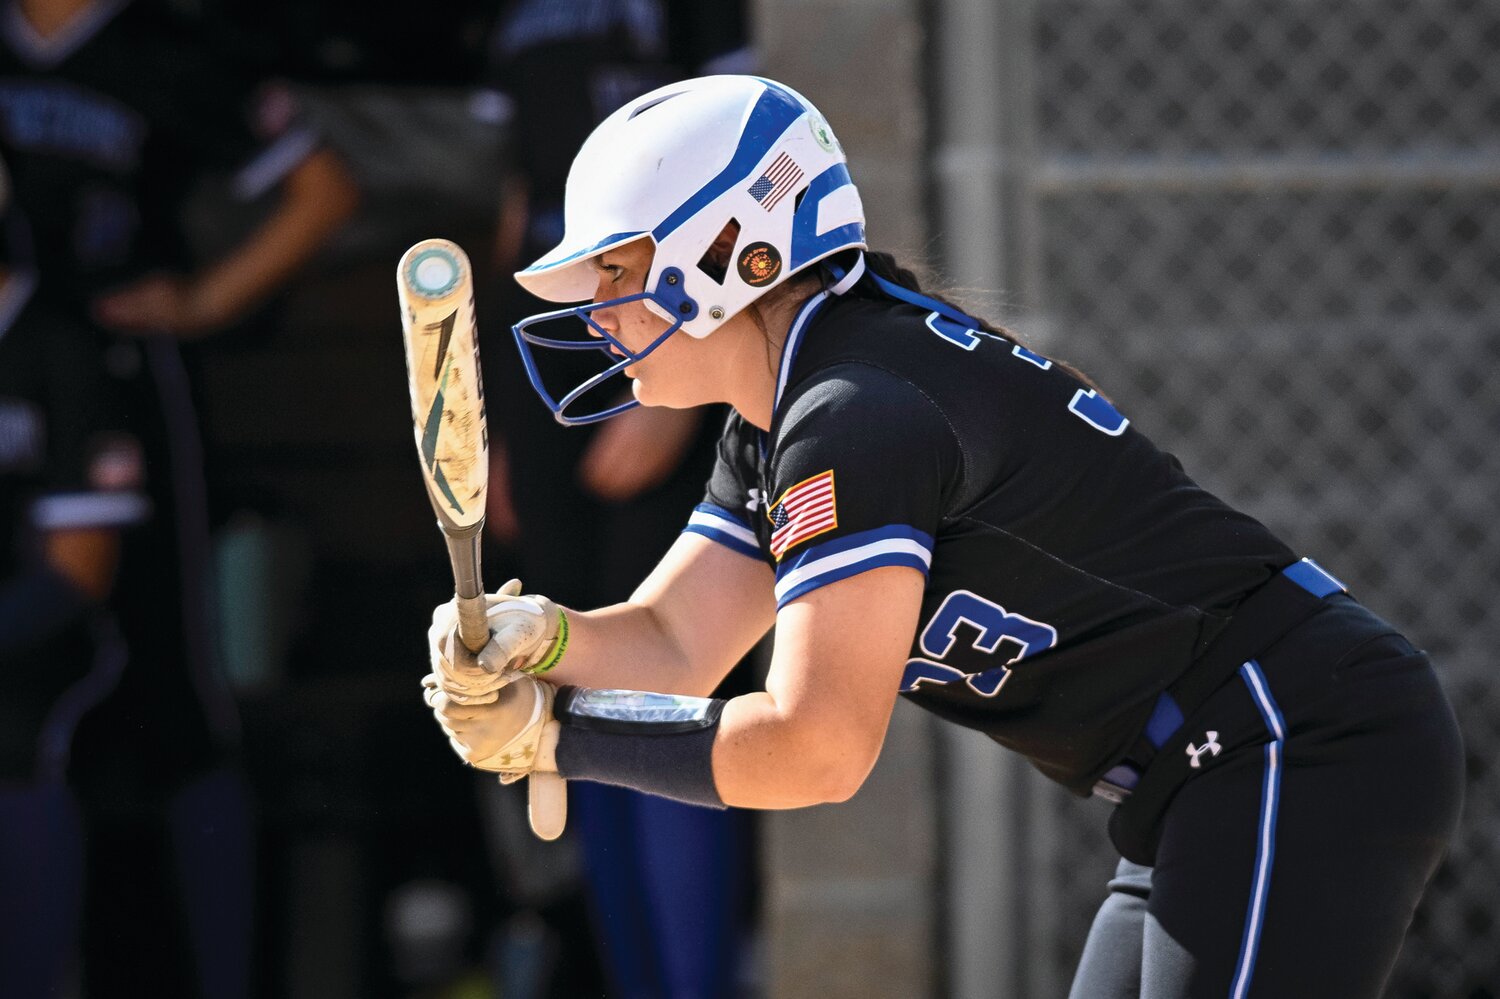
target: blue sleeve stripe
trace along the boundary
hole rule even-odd
[[[784,559],[778,566],[777,577],[781,579],[798,572],[816,562],[882,542],[899,541],[913,542],[914,550],[920,549],[925,560],[930,563],[930,556],[933,545],[933,536],[907,525],[889,525],[884,527],[860,532],[809,546],[792,557]]]
[[[889,551],[870,555],[857,561],[834,565],[815,575],[784,579],[775,586],[778,609],[799,597],[822,587],[876,568],[887,566],[903,566],[916,569],[926,575],[929,567],[928,559],[917,553],[906,551]]]
[[[741,521],[726,509],[709,504],[699,504],[690,517],[683,532],[698,534],[724,545],[737,552],[755,558],[761,558],[759,542],[754,533]]]
[[[931,560],[931,540],[929,536],[904,524],[865,532],[826,543],[801,554],[790,569],[785,563],[779,567],[775,593],[779,607],[799,596],[818,588],[874,568],[885,566],[908,566],[927,574]]]
[[[747,520],[731,509],[708,503],[700,503],[695,507],[688,523],[698,523],[713,524],[740,535],[747,543],[758,544],[757,539]]]

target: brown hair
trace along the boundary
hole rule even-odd
[[[889,252],[866,250],[864,254],[866,271],[847,293],[855,296],[890,300],[890,296],[877,284],[872,275],[929,298],[973,319],[982,331],[996,335],[1028,350],[1032,350],[1018,334],[970,312],[943,295],[925,291],[915,273],[901,264]],[[817,267],[800,272],[772,289],[745,309],[759,330],[765,345],[767,368],[774,376],[778,361],[772,350],[773,340],[765,320],[766,313],[789,297],[805,297],[830,284],[827,268]],[[726,229],[705,256],[705,260],[722,257],[726,262],[738,227],[733,234]],[[1048,358],[1086,386],[1097,390],[1095,383],[1084,373],[1069,362],[1056,358]]]
[[[864,254],[866,272],[848,293],[861,297],[882,298],[889,297],[869,275],[873,275],[949,307],[974,320],[981,331],[999,336],[1012,343],[1040,356],[1015,332],[992,322],[955,303],[944,295],[924,290],[919,279],[913,271],[905,267],[889,252],[868,250]],[[1090,388],[1097,390],[1097,386],[1084,372],[1065,360],[1049,356],[1052,361],[1069,374]]]
[[[746,311],[760,332],[765,346],[767,366],[772,375],[776,374],[779,359],[773,352],[773,339],[765,319],[765,314],[789,299],[805,299],[823,288],[825,272],[822,268],[811,268],[800,272],[770,290],[747,307]]]

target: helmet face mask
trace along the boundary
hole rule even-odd
[[[840,250],[865,246],[862,203],[846,169],[843,152],[824,119],[809,102],[785,86],[755,77],[721,75],[672,84],[645,95],[617,110],[596,129],[577,155],[567,181],[564,238],[556,248],[516,275],[519,284],[539,297],[558,302],[588,301],[596,289],[595,256],[649,235],[656,247],[642,294],[527,318],[513,328],[532,382],[561,423],[594,422],[630,408],[633,403],[586,416],[565,415],[567,405],[680,330],[695,338],[704,337],[788,278]],[[529,327],[571,313],[603,333],[587,315],[595,308],[637,300],[670,325],[653,344],[555,401],[541,384],[528,345],[610,350],[610,336],[584,343],[539,338]],[[727,267],[711,267],[706,256],[727,228],[735,236]]]
[[[570,413],[569,408],[601,385],[622,375],[625,368],[647,357],[683,326],[683,320],[696,313],[681,291],[681,273],[670,267],[659,282],[660,291],[647,291],[534,315],[522,320],[513,327],[529,381],[558,421],[566,425],[582,425],[602,421],[640,404],[633,399],[587,414]],[[534,355],[527,344],[562,350],[595,350],[621,354],[622,358],[555,399],[545,386]],[[591,317],[594,311],[626,304],[642,300],[654,313],[677,313],[679,318],[671,323],[644,348],[634,351]],[[576,318],[584,323],[592,335],[582,340],[547,337],[531,331],[532,327],[567,318]]]

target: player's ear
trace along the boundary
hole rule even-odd
[[[731,218],[709,247],[697,266],[716,281],[722,284],[740,232],[740,225],[737,220]]]

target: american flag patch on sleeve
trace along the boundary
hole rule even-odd
[[[774,528],[770,545],[771,554],[778,562],[787,550],[803,541],[836,528],[837,524],[834,483],[834,472],[830,469],[788,488],[781,497],[766,513]]]

